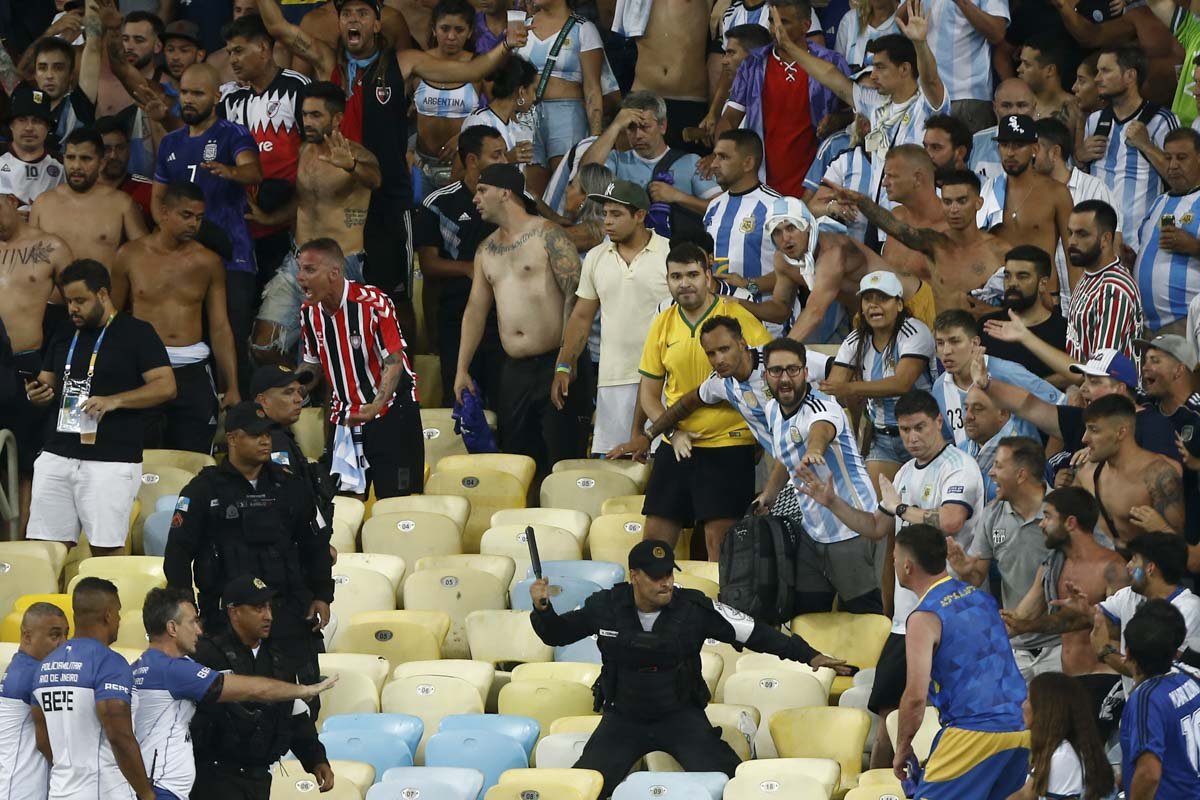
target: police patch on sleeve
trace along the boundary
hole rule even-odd
[[[175,510],[181,512],[188,512],[190,501],[188,497],[180,495],[175,506]]]

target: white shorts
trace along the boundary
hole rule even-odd
[[[1041,649],[1037,656],[1029,650],[1016,648],[1013,649],[1014,657],[1020,672],[1027,683],[1036,675],[1048,672],[1062,672],[1062,644],[1055,644]]]
[[[81,528],[86,532],[90,545],[106,548],[122,547],[126,541],[133,505],[141,485],[142,463],[86,461],[65,458],[49,452],[43,452],[35,459],[30,515],[26,538],[31,539],[78,543]]]
[[[591,452],[603,455],[614,447],[629,441],[633,420],[634,411],[638,398],[638,383],[624,385],[602,386],[597,388],[596,413]]]

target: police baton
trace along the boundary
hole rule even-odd
[[[537,546],[534,528],[528,525],[525,530],[526,542],[530,555],[532,570],[535,578],[539,580],[542,578],[542,571],[540,558]]]

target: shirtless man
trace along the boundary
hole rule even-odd
[[[267,216],[255,208],[256,218],[268,224],[284,224],[295,213],[295,242],[301,243],[327,237],[336,241],[345,255],[343,273],[350,281],[363,282],[364,247],[363,230],[371,193],[382,181],[377,158],[365,147],[342,136],[340,126],[346,107],[345,93],[331,82],[315,82],[306,87],[301,113],[304,137],[299,158],[294,207],[283,208],[277,215]],[[286,363],[299,338],[299,312],[304,295],[297,281],[298,264],[294,248],[264,289],[252,336],[251,353],[259,363]]]
[[[681,134],[685,127],[698,126],[707,114],[708,82],[707,59],[708,23],[712,0],[654,0],[644,34],[636,39],[638,55],[632,89],[648,91],[666,100],[669,121],[668,142],[673,148],[682,146]]]
[[[234,73],[230,64],[230,54],[227,47],[222,47],[209,54],[204,61],[219,72],[223,91],[228,84],[238,85],[237,77]],[[231,22],[249,14],[258,14],[257,0],[233,0]],[[294,58],[284,43],[275,42],[272,56],[275,63],[282,68],[294,68]]]
[[[1001,238],[980,230],[976,222],[976,215],[982,204],[979,178],[968,170],[955,170],[944,175],[941,196],[947,226],[944,232],[933,228],[918,228],[900,221],[899,215],[887,211],[865,195],[828,184],[835,191],[839,202],[855,205],[870,222],[889,235],[889,244],[896,240],[927,258],[936,309],[939,313],[950,309],[993,310],[974,301],[968,294],[981,287],[1003,264],[1009,245]]]
[[[1145,531],[1166,531],[1183,535],[1185,514],[1180,465],[1171,459],[1142,448],[1134,439],[1136,407],[1127,398],[1111,395],[1092,401],[1084,412],[1085,430],[1082,441],[1088,448],[1088,464],[1077,470],[1075,483],[1096,497],[1105,532],[1120,547]]]
[[[581,271],[577,250],[560,227],[533,215],[534,202],[524,195],[524,178],[515,166],[493,163],[480,173],[474,201],[483,220],[499,227],[478,247],[471,289],[463,319],[454,390],[456,399],[476,389],[468,370],[482,337],[489,310],[495,302],[501,344],[509,359],[501,376],[498,411],[503,451],[528,455],[537,462],[539,474],[547,474],[558,460],[585,456],[591,393],[587,388],[571,391],[562,410],[554,408],[550,394],[565,323],[571,314]]]
[[[1066,90],[1063,83],[1065,62],[1069,59],[1062,46],[1051,36],[1044,35],[1031,37],[1020,50],[1017,74],[1029,87],[1035,96],[1036,104],[1031,116],[1036,120],[1051,116],[1064,124],[1073,132],[1077,130],[1081,121],[1078,103],[1071,93]]]
[[[217,425],[218,403],[208,365],[209,354],[214,355],[225,391],[223,402],[227,407],[239,402],[234,336],[227,315],[224,265],[219,256],[194,240],[204,216],[204,194],[196,184],[181,181],[167,184],[161,195],[159,227],[146,236],[121,247],[112,268],[113,304],[120,311],[129,297],[133,316],[152,325],[167,349],[178,390],[175,398],[147,413],[146,447],[176,449],[210,453]],[[206,321],[212,348],[203,338],[203,326]]]
[[[69,246],[58,237],[28,224],[18,210],[21,200],[14,195],[0,193],[0,319],[9,338],[14,356],[14,366],[19,374],[36,376],[41,370],[45,315],[48,300],[54,290],[59,272],[74,260]],[[20,531],[24,531],[27,524],[34,459],[40,450],[45,424],[45,410],[29,404],[24,391],[17,391],[11,403],[0,404],[0,425],[13,431],[17,439],[20,498]]]

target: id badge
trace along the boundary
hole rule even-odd
[[[57,431],[63,433],[73,433],[82,436],[94,436],[98,426],[98,420],[83,411],[83,406],[89,396],[86,382],[78,381],[70,381],[64,386],[62,402],[58,416]]]

